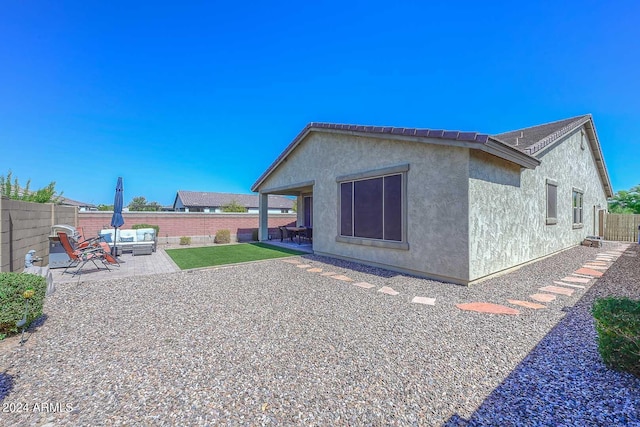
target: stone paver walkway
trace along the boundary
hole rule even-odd
[[[541,286],[536,293],[529,295],[530,301],[518,299],[507,299],[506,303],[516,306],[536,310],[547,308],[544,304],[555,301],[558,296],[572,296],[574,292],[584,290],[602,276],[617,258],[623,255],[635,256],[634,252],[627,251],[630,245],[620,244],[619,249],[609,250],[596,254],[594,261],[589,261],[566,277],[553,281],[553,285]],[[520,315],[519,310],[505,305],[487,302],[469,302],[455,305],[463,311],[474,311],[478,313]],[[311,273],[319,273],[323,276],[330,277],[342,282],[353,282],[355,281],[346,275],[335,272],[325,272],[321,269],[305,263],[295,258],[281,260],[287,263],[293,264],[297,267]],[[410,302],[426,305],[435,305],[436,299],[425,296],[414,296]],[[391,296],[397,296],[401,293],[388,286],[383,286],[376,291]],[[359,288],[367,289],[375,288],[377,285],[365,282],[350,283]]]

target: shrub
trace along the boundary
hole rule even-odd
[[[190,245],[191,243],[191,237],[187,236],[183,236],[181,237],[180,238],[180,245]]]
[[[22,319],[25,311],[25,301],[24,292],[28,290],[32,290],[34,295],[30,298],[29,307],[25,328],[29,326],[31,322],[41,316],[46,289],[47,284],[45,278],[38,275],[18,273],[11,273],[5,272],[0,274],[0,339],[12,334],[19,332],[16,326],[16,322]]]
[[[131,226],[131,229],[154,228],[156,232],[156,236],[160,235],[159,234],[159,227],[158,225],[142,224],[135,224]]]
[[[214,241],[216,243],[230,243],[230,232],[227,228],[222,230],[218,230],[216,233]]]
[[[640,378],[640,301],[627,298],[608,297],[597,300],[594,304],[592,310],[598,335],[598,348],[605,364],[614,369],[626,371]]]
[[[252,232],[252,240],[254,241],[258,241],[259,237],[259,230],[257,229],[253,229]]]

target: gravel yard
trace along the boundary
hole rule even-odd
[[[46,318],[22,347],[15,338],[0,342],[0,424],[5,425],[288,425],[421,425],[432,426],[499,425],[640,425],[640,378],[606,369],[599,359],[589,308],[599,295],[620,294],[640,299],[640,258],[637,243],[610,268],[602,278],[569,296],[559,296],[540,310],[518,307],[519,315],[495,315],[458,310],[454,304],[479,301],[508,305],[507,299],[524,300],[596,258],[597,253],[620,247],[612,242],[601,248],[577,247],[496,278],[466,288],[316,256],[296,257],[311,267],[345,275],[354,281],[346,282],[278,260],[211,269],[124,278],[101,282],[61,283],[45,305]],[[435,306],[411,303],[414,296],[435,298]],[[376,291],[385,285],[400,293],[394,296]],[[360,281],[376,285],[369,290],[352,285]]]

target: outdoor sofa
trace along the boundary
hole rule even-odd
[[[117,229],[116,236],[114,240],[114,229],[104,229],[100,231],[100,235],[111,247],[116,246],[118,253],[131,252],[135,255],[150,254],[156,251],[157,243],[157,236],[154,228],[142,228],[140,229]]]

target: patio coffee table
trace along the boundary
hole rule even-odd
[[[134,256],[139,255],[151,255],[152,253],[153,248],[153,244],[135,244],[137,245],[133,245],[132,251],[132,255]]]

